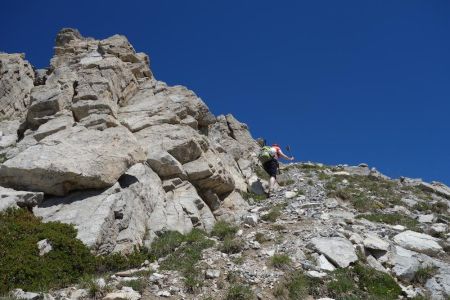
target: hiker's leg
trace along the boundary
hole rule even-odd
[[[273,176],[270,177],[269,186],[269,192],[272,192],[274,188],[276,180],[277,179]]]

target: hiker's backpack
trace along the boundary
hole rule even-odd
[[[259,153],[258,157],[261,162],[261,163],[265,164],[264,163],[274,158],[274,154],[275,154],[272,147],[268,146],[263,146],[265,147],[262,147]]]

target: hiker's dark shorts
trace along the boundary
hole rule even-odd
[[[263,164],[263,167],[266,172],[272,177],[276,177],[279,164],[277,160],[276,159],[272,159]]]

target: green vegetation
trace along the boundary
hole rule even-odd
[[[160,264],[160,269],[177,270],[185,277],[185,284],[188,289],[192,291],[200,286],[203,280],[201,272],[195,265],[201,258],[201,251],[214,245],[214,241],[208,239],[205,233],[198,229],[194,229],[186,235],[182,236],[182,240],[170,238],[169,240],[175,240],[179,241],[179,245],[172,244],[172,251],[167,253],[160,252],[162,256],[168,254],[164,260]],[[156,240],[152,245],[162,243],[161,241],[168,241],[167,236],[174,236],[174,232],[168,232]]]
[[[139,279],[131,280],[130,280],[123,283],[123,285],[129,287],[133,288],[133,290],[140,292],[138,293],[143,293],[145,289],[148,284],[148,282],[146,279],[142,278]]]
[[[243,247],[243,242],[241,239],[230,237],[232,236],[227,236],[223,241],[221,245],[219,246],[219,250],[224,253],[230,254],[237,253],[241,252]]]
[[[427,267],[423,267],[419,268],[417,272],[414,274],[414,278],[412,280],[413,283],[424,284],[425,284],[427,280],[433,277],[437,272],[437,267],[433,266],[429,266]]]
[[[345,269],[339,269],[331,273],[330,276],[322,279],[312,278],[308,277],[299,270],[287,276],[274,290],[274,295],[279,299],[303,299],[310,295],[314,297],[323,297],[328,296],[338,300],[351,299],[363,299],[384,300],[397,299],[401,293],[401,289],[392,277],[387,274],[377,271],[358,262],[354,267],[350,267]]]
[[[350,202],[358,210],[362,212],[388,207],[401,204],[401,193],[397,188],[397,183],[392,181],[374,177],[353,175],[354,176],[336,176],[329,180],[325,185],[329,197],[337,197]],[[348,183],[343,185],[342,181],[346,179]]]
[[[71,225],[55,222],[42,223],[41,219],[24,209],[17,209],[0,213],[0,263],[2,270],[0,277],[0,294],[4,294],[15,287],[33,291],[44,291],[54,288],[59,288],[79,282],[87,288],[92,297],[100,296],[104,293],[93,278],[95,274],[100,274],[138,267],[146,260],[155,260],[162,257],[168,256],[160,265],[164,269],[179,270],[186,278],[187,285],[193,285],[193,279],[199,280],[201,273],[193,266],[201,257],[201,250],[212,246],[214,242],[206,237],[205,232],[195,229],[185,236],[175,232],[166,232],[155,240],[150,251],[135,249],[134,253],[127,256],[116,254],[105,256],[94,256],[84,244],[76,238],[76,229]],[[36,242],[47,238],[54,250],[40,257]],[[139,282],[132,282],[138,289]]]
[[[67,285],[76,282],[85,275],[94,272],[96,263],[95,258],[84,244],[76,238],[76,229],[72,226],[56,222],[42,223],[40,219],[23,209],[0,212],[0,263],[1,267],[0,294],[6,293],[13,288],[21,288],[27,290],[42,291]],[[53,250],[40,257],[36,242],[46,239],[51,243]]]
[[[252,300],[256,298],[252,290],[251,290],[249,286],[240,284],[235,284],[230,287],[225,298],[225,300]]]
[[[420,227],[419,226],[420,223],[416,220],[407,216],[400,214],[396,213],[388,214],[379,213],[376,213],[372,214],[358,215],[357,218],[363,218],[370,221],[375,222],[383,223],[393,225],[400,225],[404,226],[409,229],[415,231],[421,231]]]
[[[419,202],[415,205],[414,205],[413,209],[423,212],[430,213],[443,214],[447,214],[448,206],[449,205],[445,202],[441,201],[437,201],[433,203],[431,203],[427,201],[421,201],[423,202]]]
[[[261,201],[267,199],[267,195],[266,194],[260,195],[250,192],[241,192],[241,196],[242,196],[244,200],[249,201],[247,200],[253,199],[255,201]]]
[[[319,180],[323,181],[328,180],[332,177],[331,176],[327,174],[326,174],[323,172],[319,172],[318,175]]]
[[[268,241],[268,240],[264,234],[259,232],[255,234],[255,240],[261,244],[267,241]]]
[[[430,201],[433,199],[431,193],[423,190],[420,187],[416,186],[402,186],[401,189],[402,191],[409,192],[413,194],[420,199],[428,201]]]
[[[281,211],[283,207],[282,205],[277,205],[273,207],[272,207],[269,212],[261,217],[262,220],[269,222],[275,222],[280,215],[281,215]]]
[[[315,280],[306,276],[302,271],[296,271],[291,274],[287,275],[281,283],[275,287],[273,294],[278,299],[286,300],[291,299],[305,299],[309,295],[313,294],[313,288],[316,284],[315,285]]]
[[[0,156],[0,163],[4,163],[7,159],[6,153],[1,153]]]
[[[292,262],[289,256],[285,254],[276,254],[272,256],[270,260],[270,265],[276,268],[280,269],[284,269],[288,267],[291,263]]]
[[[225,221],[220,221],[216,222],[210,234],[217,237],[221,240],[223,240],[227,237],[234,237],[238,230],[238,227]]]

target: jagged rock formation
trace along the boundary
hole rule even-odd
[[[395,298],[371,294],[383,289],[367,287],[367,279],[392,284],[386,292],[410,298],[421,296],[433,299],[447,299],[450,295],[450,241],[449,226],[450,188],[440,183],[404,178],[393,180],[364,164],[357,166],[327,166],[311,163],[286,165],[278,181],[284,185],[269,199],[253,199],[261,190],[261,180],[254,171],[260,167],[255,157],[259,147],[246,126],[230,115],[214,116],[203,101],[183,86],[170,86],[155,79],[150,69],[148,56],[135,51],[125,37],[117,35],[103,40],[87,39],[74,29],[63,29],[57,34],[55,52],[47,70],[33,70],[22,54],[0,54],[0,159],[0,209],[23,207],[46,220],[75,224],[79,238],[97,254],[130,253],[137,247],[151,247],[152,241],[164,231],[174,230],[184,234],[195,228],[210,232],[217,220],[233,221],[241,225],[233,240],[206,237],[216,244],[204,250],[197,265],[204,273],[203,286],[191,294],[186,292],[180,272],[159,268],[172,254],[136,269],[120,272],[109,278],[99,278],[95,283],[109,293],[103,299],[158,299],[165,296],[174,299],[223,299],[226,289],[236,282],[250,284],[259,299],[287,298],[285,282],[292,278],[292,272],[297,271],[315,280],[301,280],[303,293],[314,292],[314,297]],[[87,290],[70,288],[45,295],[46,299],[84,299],[89,296]],[[130,281],[139,280],[140,276],[147,276],[146,285],[139,294],[128,286]],[[35,251],[51,251],[51,243],[42,238]],[[18,297],[41,297],[18,289],[13,293]],[[331,288],[343,277],[346,292]],[[367,278],[354,270],[358,267],[367,272]],[[372,278],[374,269],[381,273]],[[148,277],[149,270],[157,272]],[[282,260],[287,266],[280,268]]]
[[[246,191],[252,172],[257,146],[246,127],[230,115],[215,117],[202,100],[191,91],[181,86],[172,87],[155,79],[150,69],[148,55],[137,53],[125,37],[118,35],[102,40],[83,37],[76,29],[63,29],[57,35],[54,55],[47,70],[33,71],[31,65],[18,54],[1,54],[0,104],[2,116],[10,119],[1,123],[0,152],[6,160],[0,167],[0,186],[19,190],[45,193],[45,201],[35,208],[35,213],[47,220],[56,220],[75,224],[81,240],[100,253],[132,251],[133,247],[148,244],[160,232],[167,230],[186,232],[195,226],[209,231],[217,218],[237,218],[246,206],[238,191]]]

